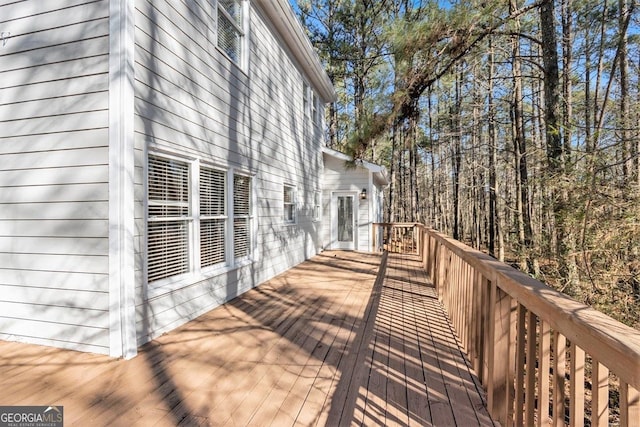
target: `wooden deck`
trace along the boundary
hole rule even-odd
[[[25,344],[0,342],[0,405],[64,405],[65,425],[169,425],[275,425],[421,425],[450,426],[492,425],[481,390],[462,353],[443,310],[416,259],[408,255],[390,254],[387,259],[378,255],[347,252],[324,252],[227,304],[144,346],[137,357],[128,361]],[[378,276],[381,258],[386,261],[386,269]]]

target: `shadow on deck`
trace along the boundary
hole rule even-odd
[[[479,384],[463,354],[442,307],[417,258],[398,254],[380,255],[349,252],[325,252],[141,348],[138,356],[128,362],[101,356],[17,343],[0,342],[0,405],[64,405],[65,425],[331,425],[492,425]]]

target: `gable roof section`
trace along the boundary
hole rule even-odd
[[[376,184],[382,186],[386,186],[390,183],[387,174],[387,169],[383,166],[375,164],[359,159],[355,160],[356,166],[362,167],[369,170],[373,175],[374,180]],[[353,158],[350,156],[341,152],[325,147],[322,148],[323,154],[336,159],[342,160],[346,162],[353,162]]]
[[[295,14],[287,0],[254,0],[262,9],[300,64],[303,70],[312,81],[313,85],[318,91],[318,95],[326,102],[334,102],[337,98],[335,90],[319,59]]]

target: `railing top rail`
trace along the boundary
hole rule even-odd
[[[374,226],[389,227],[410,227],[421,226],[422,224],[415,222],[399,222],[395,223],[373,223]]]
[[[492,257],[425,226],[419,223],[417,226],[450,250],[525,307],[607,367],[624,381],[636,389],[640,389],[640,331],[625,325],[606,315],[552,288],[504,263],[498,261]]]

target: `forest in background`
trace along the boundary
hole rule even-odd
[[[338,101],[327,106],[327,140],[330,147],[388,167],[391,183],[385,194],[385,222],[419,221],[513,265],[561,291],[633,327],[640,328],[640,22],[636,0],[478,0],[456,1],[408,0],[296,0],[297,11],[338,92]]]

